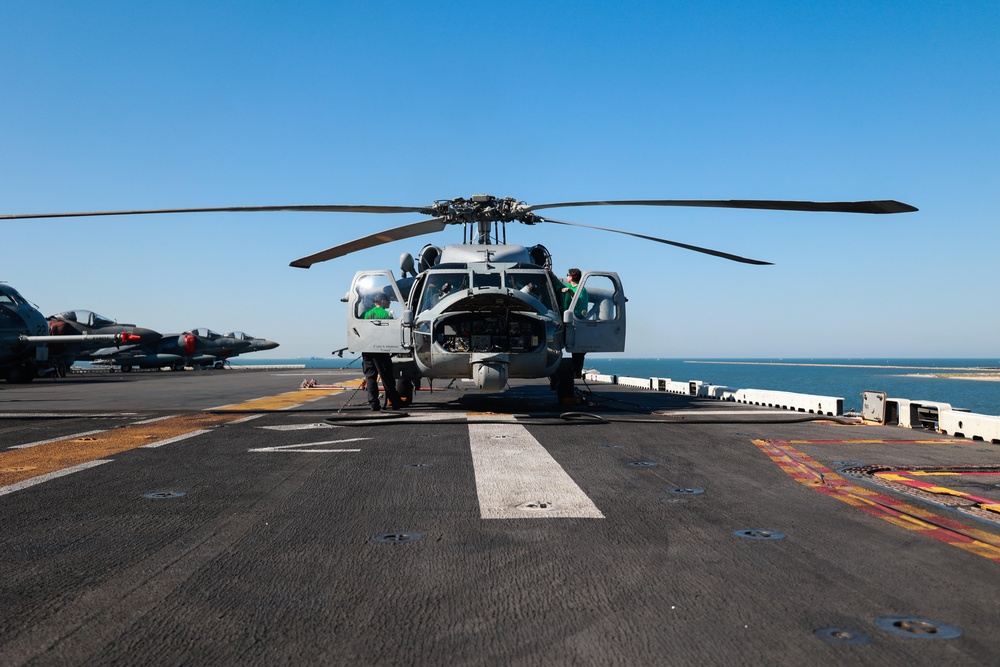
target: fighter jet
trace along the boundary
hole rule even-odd
[[[0,282],[0,374],[8,383],[27,383],[41,374],[50,373],[53,367],[49,355],[48,344],[55,343],[62,345],[73,343],[92,344],[122,343],[140,339],[129,331],[122,330],[116,333],[92,334],[85,333],[54,336],[49,334],[46,320],[35,306],[9,285]]]
[[[199,368],[222,367],[226,359],[251,350],[254,339],[240,339],[231,334],[223,335],[207,328],[197,328],[178,334],[165,334],[159,339],[149,344],[126,345],[116,348],[103,348],[92,353],[89,360],[94,364],[120,367],[122,372],[128,372],[135,368],[161,368],[168,367],[174,370],[182,370],[187,366]]]
[[[225,337],[232,338],[243,341],[247,341],[251,344],[249,348],[234,352],[224,359],[228,359],[242,354],[273,349],[279,346],[277,342],[262,338],[257,338],[241,331],[235,331],[224,334]],[[217,362],[216,367],[220,366]]]
[[[133,324],[123,324],[89,310],[79,309],[58,313],[47,318],[50,336],[73,336],[103,334],[116,334],[127,331],[135,336],[134,340],[140,344],[153,344],[162,337],[160,333],[148,328],[137,327]],[[77,342],[53,342],[49,344],[49,361],[58,376],[65,376],[69,369],[76,360],[87,360],[92,352],[103,347],[103,343],[96,343],[88,341]]]

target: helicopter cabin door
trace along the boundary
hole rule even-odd
[[[348,298],[350,312],[348,319],[348,349],[353,353],[394,353],[407,351],[408,347],[404,338],[404,329],[402,325],[404,305],[396,282],[391,271],[384,270],[357,271],[352,283]]]
[[[611,272],[586,272],[582,274],[580,284],[568,308],[563,314],[566,331],[566,351],[573,353],[606,352],[620,352],[625,350],[626,317],[625,310],[626,300],[618,274]]]

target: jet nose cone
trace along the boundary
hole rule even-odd
[[[256,347],[261,350],[268,350],[273,349],[279,346],[279,343],[266,339],[259,341],[256,345]]]
[[[154,342],[162,338],[162,334],[154,330],[141,327],[135,327],[130,329],[129,328],[130,333],[139,336],[141,343],[147,343]]]

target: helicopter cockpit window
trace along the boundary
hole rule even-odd
[[[355,281],[355,289],[356,295],[354,316],[358,319],[366,319],[366,314],[378,306],[387,310],[390,318],[380,317],[374,319],[398,319],[401,314],[400,304],[395,299],[396,292],[389,276],[385,274],[368,274]],[[375,314],[381,314],[377,310]]]
[[[595,321],[611,321],[618,318],[618,308],[615,300],[616,292],[615,284],[610,277],[599,275],[589,275],[577,290],[579,297],[574,308],[574,314],[577,319],[583,319]]]
[[[489,287],[494,287],[498,288],[501,287],[501,273],[478,273],[474,275],[474,286],[478,288]]]
[[[511,289],[518,290],[531,295],[543,303],[548,309],[552,310],[552,300],[548,276],[543,272],[509,271],[506,274],[506,287]]]
[[[451,294],[468,289],[469,277],[468,272],[443,272],[428,274],[421,299],[419,311],[424,311],[437,305],[440,300]]]

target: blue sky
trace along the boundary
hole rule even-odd
[[[996,268],[1000,171],[1000,5],[994,2],[510,2],[499,4],[449,2],[1,2],[0,9],[0,213],[220,206],[307,204],[420,204],[483,192],[536,203],[576,200],[648,198],[902,200],[921,212],[894,216],[611,207],[551,211],[552,217],[652,235],[770,261],[776,265],[756,268],[614,234],[552,225],[508,229],[508,241],[548,246],[560,276],[570,267],[618,271],[629,296],[627,357],[994,357],[1000,355]],[[204,325],[220,331],[239,329],[282,343],[269,356],[323,356],[346,343],[346,305],[339,302],[357,269],[398,268],[400,253],[462,240],[457,229],[374,248],[301,271],[288,262],[346,240],[416,221],[420,216],[260,213],[0,222],[1,275],[48,314],[79,307],[169,333]]]

